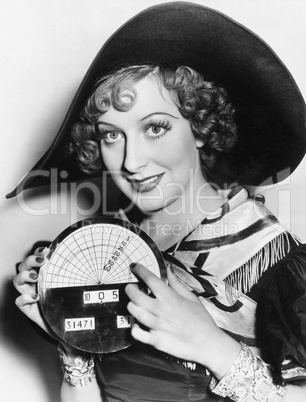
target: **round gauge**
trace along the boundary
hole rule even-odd
[[[165,274],[164,262],[161,253],[151,238],[135,225],[127,221],[114,218],[103,217],[83,220],[63,231],[50,246],[51,251],[46,258],[46,262],[40,270],[40,275],[38,284],[41,310],[48,324],[59,339],[81,350],[93,353],[106,353],[121,350],[131,345],[133,341],[130,330],[134,318],[129,315],[127,307],[129,300],[125,292],[125,287],[128,283],[139,282],[130,269],[130,264],[139,262],[159,277],[164,278]]]

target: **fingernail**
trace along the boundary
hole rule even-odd
[[[132,270],[136,267],[137,263],[131,263],[130,266],[131,271]]]
[[[39,296],[37,295],[39,294],[33,294],[31,295],[33,300],[37,300]]]
[[[36,257],[36,262],[38,263],[42,263],[44,260],[44,258],[42,257]]]
[[[29,276],[31,279],[36,280],[38,278],[38,274],[34,273],[30,273]]]

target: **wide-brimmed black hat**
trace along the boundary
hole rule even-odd
[[[172,2],[151,7],[135,16],[114,33],[102,48],[90,67],[75,96],[64,121],[51,147],[38,162],[13,192],[7,195],[8,199],[27,188],[48,184],[50,179],[47,173],[52,168],[67,172],[62,180],[73,181],[88,177],[78,167],[71,157],[65,154],[65,144],[85,102],[92,92],[98,79],[122,67],[132,65],[147,64],[173,68],[184,65],[193,68],[202,74],[206,80],[211,81],[226,88],[237,113],[237,119],[239,138],[236,149],[231,158],[227,174],[229,178],[242,184],[251,185],[258,185],[268,178],[275,182],[284,179],[297,167],[305,153],[305,103],[293,78],[285,66],[269,46],[251,31],[219,12],[198,4],[182,2]]]

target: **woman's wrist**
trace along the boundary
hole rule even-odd
[[[79,356],[81,352],[77,349],[64,342],[60,342],[60,343],[58,347],[59,354],[61,349],[62,349],[68,359],[73,361],[73,360]]]
[[[211,391],[216,394],[225,398],[227,397],[236,402],[256,401],[279,402],[283,401],[288,387],[274,384],[269,366],[258,356],[254,354],[250,348],[243,344],[242,345],[241,351],[231,366],[226,374],[219,380],[213,377],[210,386]]]
[[[228,335],[222,330],[218,328],[218,331],[215,335],[211,337],[211,345],[209,345],[210,355],[209,362],[204,362],[204,357],[207,361],[207,356],[203,357],[203,362],[199,362],[208,368],[211,373],[219,380],[224,376],[232,365],[239,354],[241,350],[241,344]]]
[[[94,363],[94,355],[87,353],[78,352],[78,354],[74,348],[69,347],[69,345],[63,345],[60,343],[58,347],[59,355],[60,359],[62,363],[62,367],[64,375],[64,380],[72,386],[76,387],[81,386],[85,386],[92,382],[96,376],[95,372]]]

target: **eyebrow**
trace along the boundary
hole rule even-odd
[[[118,127],[114,125],[114,124],[101,121],[98,122],[94,124],[98,126],[100,125],[104,125],[109,126],[115,128],[116,128]]]
[[[179,117],[177,117],[171,114],[163,112],[155,112],[151,113],[141,119],[140,118],[140,122],[154,115],[166,115],[171,117],[175,119],[179,119]],[[109,123],[102,121],[100,121],[95,124],[97,125],[105,125],[110,126],[116,128],[117,128],[117,126],[111,123]]]
[[[152,116],[157,114],[160,115],[167,115],[173,118],[178,119],[180,118],[175,116],[174,116],[171,114],[163,112],[156,112],[152,113],[146,116],[139,120],[142,121]]]

